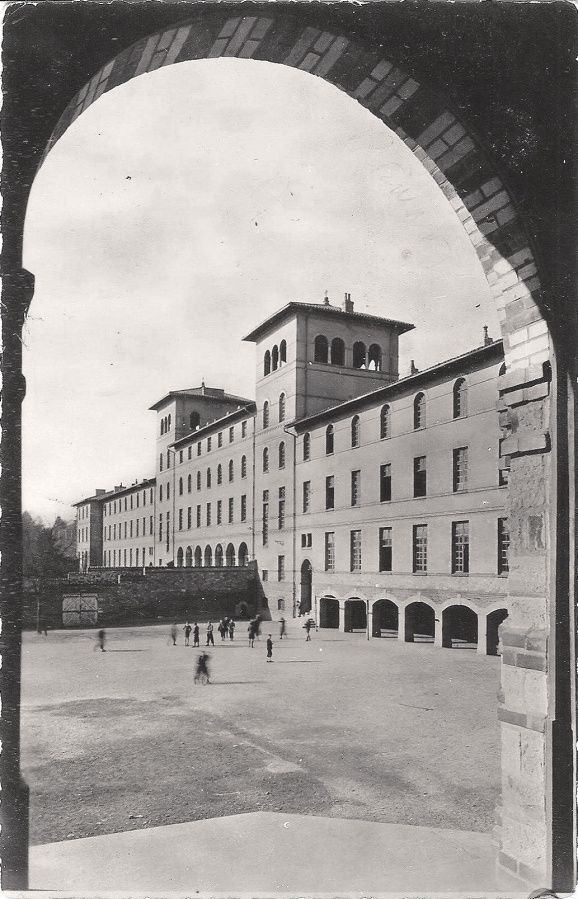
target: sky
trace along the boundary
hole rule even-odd
[[[356,310],[415,323],[416,330],[400,338],[400,374],[406,374],[412,358],[421,369],[481,344],[483,324],[497,337],[499,331],[490,291],[469,240],[440,190],[402,141],[360,104],[330,84],[307,73],[266,62],[222,59],[181,63],[144,75],[104,95],[78,118],[50,152],[33,185],[25,227],[24,266],[36,276],[36,290],[24,332],[24,369],[28,390],[23,409],[23,507],[49,524],[57,515],[72,519],[71,503],[102,489],[154,474],[156,419],[148,407],[170,390],[208,384],[248,397],[254,397],[255,346],[241,337],[289,301],[322,302],[326,290],[332,303],[340,304],[349,291]]]

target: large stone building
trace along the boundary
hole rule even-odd
[[[484,336],[482,346],[425,370],[398,377],[398,338],[414,326],[407,323],[355,312],[348,294],[343,305],[288,303],[244,338],[257,344],[256,401],[206,387],[170,392],[150,408],[157,413],[156,478],[91,496],[77,504],[79,534],[78,553],[81,567],[202,567],[241,566],[255,559],[272,612],[312,613],[322,626],[366,630],[375,636],[396,635],[402,640],[427,639],[449,647],[455,639],[477,644],[479,652],[497,652],[497,626],[506,617],[509,531],[505,508],[506,471],[500,467],[500,434],[496,412],[497,379],[503,368],[503,343]]]

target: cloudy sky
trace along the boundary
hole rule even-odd
[[[405,373],[412,357],[421,368],[480,344],[484,323],[497,336],[498,328],[489,290],[469,241],[439,189],[399,139],[365,109],[331,85],[308,74],[268,63],[228,59],[182,63],[142,76],[102,97],[73,124],[49,155],[34,184],[27,214],[24,265],[36,275],[36,290],[24,334],[27,395],[24,410],[24,508],[52,523],[57,514],[71,518],[70,503],[101,488],[150,476],[154,469],[155,416],[147,408],[167,391],[205,383],[250,397],[254,395],[255,348],[240,338],[287,301],[321,302],[327,289],[331,302],[340,303],[348,290],[358,310],[415,322],[417,331],[400,338],[401,373]]]

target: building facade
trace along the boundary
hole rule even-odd
[[[476,643],[479,652],[497,652],[497,628],[506,615],[509,529],[505,508],[506,472],[500,466],[500,435],[496,412],[497,380],[503,369],[503,343],[484,336],[483,345],[458,357],[400,378],[398,368],[398,340],[413,325],[356,312],[348,294],[343,305],[290,303],[248,334],[257,351],[255,402],[208,386],[169,393],[150,408],[157,413],[156,475],[152,479],[78,502],[79,559],[82,566],[129,567],[137,566],[214,567],[243,565],[256,559],[271,611],[314,616],[321,626],[367,630],[368,635],[432,641],[443,647],[455,642]],[[85,509],[89,509],[95,523],[85,531]]]

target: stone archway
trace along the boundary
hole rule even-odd
[[[372,605],[372,637],[397,637],[399,628],[399,610],[397,604],[388,599],[382,599],[375,601]]]
[[[339,629],[339,600],[331,596],[321,596],[319,602],[319,628],[328,628]]]
[[[435,635],[435,613],[433,608],[427,603],[420,601],[416,601],[407,605],[404,610],[405,620],[405,642],[416,642],[416,635],[418,638],[418,642],[433,642]]]

